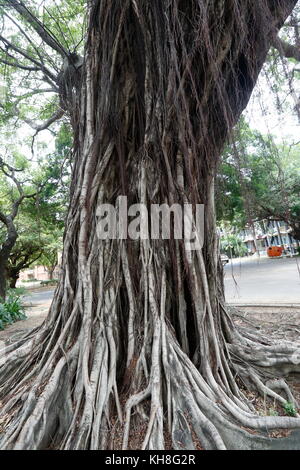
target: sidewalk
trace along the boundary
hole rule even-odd
[[[52,298],[46,300],[41,302],[36,302],[34,296],[30,297],[27,296],[24,303],[27,319],[16,322],[11,325],[7,326],[4,330],[0,331],[0,341],[11,342],[15,341],[18,337],[41,325],[46,317],[48,313],[52,300]],[[36,293],[40,291],[45,291],[45,289],[39,289],[34,291]],[[46,290],[49,291],[49,286]]]

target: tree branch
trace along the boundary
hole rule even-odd
[[[16,186],[19,193],[19,198],[13,203],[11,212],[9,216],[4,216],[4,214],[1,215],[6,219],[6,223],[2,222],[8,227],[7,222],[9,220],[13,221],[17,215],[18,214],[18,210],[20,205],[25,198],[31,198],[36,196],[37,192],[28,195],[24,194],[24,193],[21,182],[13,175],[17,171],[23,171],[21,170],[17,170],[9,165],[3,161],[2,157],[0,157],[0,167],[3,173],[14,182]],[[12,173],[10,173],[4,168],[6,168]],[[5,219],[0,219],[2,221]]]
[[[33,57],[29,55],[24,51],[18,47],[16,46],[11,42],[7,40],[4,36],[0,35],[0,39],[5,45],[6,49],[10,48],[32,63],[55,83],[57,82],[57,76],[52,73],[43,63],[38,61]]]
[[[16,20],[6,13],[4,13],[4,16],[8,18],[18,29],[22,35],[28,42],[31,46],[35,52],[41,63],[44,65],[45,61],[41,51],[42,50],[40,46],[36,44],[36,41],[32,40],[26,32]],[[50,56],[43,49],[43,54],[48,57],[47,58],[51,64],[52,67],[58,72],[56,65]]]
[[[41,124],[37,124],[31,120],[29,119],[24,118],[24,122],[26,123],[35,130],[36,130],[36,135],[40,132],[49,128],[52,124],[58,120],[63,117],[64,113],[65,113],[63,109],[59,108],[48,120]]]
[[[26,7],[22,1],[18,0],[7,0],[7,3],[19,13],[32,27],[45,43],[50,47],[57,52],[63,57],[68,57],[68,52],[64,48],[57,40],[51,32],[43,25],[41,21],[32,14],[30,10]]]
[[[15,258],[15,265],[10,265],[9,268],[11,270],[17,272],[17,273],[23,269],[29,268],[30,266],[31,265],[39,259],[40,259],[43,253],[43,251],[42,250],[38,252],[38,253],[35,257],[31,258],[31,257],[34,253],[34,249],[31,253],[28,253],[22,254],[22,252],[18,254]],[[24,256],[22,261],[17,262],[17,259],[22,256]]]
[[[3,212],[1,210],[0,212],[0,221],[6,226],[8,226],[8,222],[7,218]]]
[[[0,62],[6,65],[28,71],[40,71],[40,68],[38,67],[32,67],[23,65],[16,62],[13,63],[9,61],[5,60],[1,58],[0,57]]]

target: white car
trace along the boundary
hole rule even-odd
[[[227,255],[223,254],[221,254],[221,261],[224,266],[226,264],[229,263],[229,257]]]

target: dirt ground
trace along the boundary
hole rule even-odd
[[[40,304],[35,306],[25,306],[25,312],[27,316],[26,320],[19,321],[11,325],[7,326],[4,330],[0,331],[0,341],[4,341],[5,343],[9,343],[13,342],[20,336],[41,325],[48,313],[51,302],[45,302],[44,304]]]
[[[253,326],[259,332],[275,339],[285,339],[295,341],[300,339],[300,305],[297,307],[268,307],[264,306],[230,307],[234,315],[234,319],[236,323],[242,326]],[[0,331],[0,341],[12,341],[16,334],[28,331],[39,326],[44,320],[48,312],[51,303],[50,301],[42,304],[25,307],[27,320],[20,321],[13,324]]]
[[[243,307],[235,307],[233,311],[235,311],[242,316],[240,317],[235,316],[236,323],[247,326],[252,325],[263,334],[264,334],[275,339],[285,339],[293,341],[300,339],[300,305],[296,307],[273,307],[262,306],[260,307],[255,306]]]
[[[231,310],[234,316],[234,321],[241,326],[256,328],[259,333],[275,340],[279,340],[299,341],[300,337],[300,305],[293,307],[271,307],[263,306],[235,307]],[[259,395],[255,392],[247,392],[247,394],[261,415],[267,415],[276,414],[285,416],[287,415],[282,406],[270,399]],[[287,382],[298,404],[298,413],[300,413],[300,376],[289,376]],[[279,437],[284,435],[285,431],[280,432],[279,429],[278,434],[271,437]]]

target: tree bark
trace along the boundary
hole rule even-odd
[[[299,243],[300,239],[300,223],[295,223],[291,224],[292,229],[292,233],[291,234],[296,241],[297,242]]]
[[[255,223],[251,220],[249,224],[250,226],[253,238],[254,249],[254,253],[257,253],[259,256],[259,249],[258,251],[257,241],[256,232]]]
[[[14,289],[15,287],[16,289],[16,284],[19,278],[19,272],[15,273],[11,273],[9,279],[9,284],[10,288]]]
[[[30,267],[34,263],[42,256],[43,252],[41,251],[36,254],[36,247],[32,247],[26,246],[28,247],[16,249],[12,252],[10,251],[9,259],[6,267],[7,277],[9,280],[11,288],[15,288],[18,280],[20,276],[20,272]]]
[[[49,280],[53,280],[54,276],[54,273],[56,266],[57,265],[49,267],[47,269],[49,276]]]
[[[0,298],[5,299],[6,293],[7,279],[6,281],[7,274],[8,262],[11,251],[16,242],[18,236],[12,217],[10,216],[4,217],[1,213],[1,221],[6,225],[7,229],[7,233],[6,238],[0,250]]]
[[[83,84],[79,104],[79,119],[75,134],[75,160],[62,263],[62,274],[48,318],[42,327],[7,350],[7,359],[1,368],[0,398],[4,404],[0,416],[10,416],[0,447],[20,449],[58,448],[67,449],[113,449],[121,439],[123,448],[163,449],[169,439],[174,449],[191,449],[199,446],[210,449],[249,448],[268,445],[259,432],[264,429],[300,427],[300,418],[259,417],[239,388],[235,377],[284,403],[285,399],[264,384],[264,373],[299,371],[299,364],[291,360],[298,346],[286,343],[275,346],[267,339],[235,327],[225,305],[215,225],[213,188],[217,162],[226,138],[248,101],[274,34],[274,25],[279,27],[296,2],[290,1],[201,2],[165,1],[150,2],[94,0],[91,8]],[[104,203],[116,204],[120,195],[127,196],[129,205],[142,202],[149,210],[152,204],[205,204],[204,247],[190,252],[182,240],[100,240],[97,234],[97,208]],[[256,436],[241,430],[240,426],[257,430]]]
[[[1,263],[3,264],[0,263],[0,300],[3,299],[5,299],[6,293],[6,275],[5,264]]]

